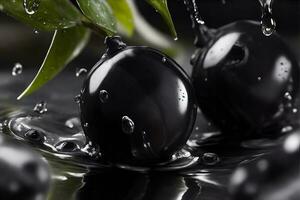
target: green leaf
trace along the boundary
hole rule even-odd
[[[126,32],[128,36],[132,36],[134,29],[134,20],[132,12],[130,7],[128,4],[127,0],[107,0],[107,1],[112,9],[115,16],[118,22],[121,26]]]
[[[177,38],[177,35],[176,30],[169,11],[168,7],[167,0],[147,0],[148,3],[154,8],[158,11],[163,18],[167,24],[174,38]]]
[[[69,0],[0,0],[0,7],[2,11],[22,22],[30,25],[37,29],[46,30],[46,31],[67,28],[69,28],[81,23],[82,14],[71,4]]]
[[[108,35],[113,35],[111,34],[116,33],[116,23],[115,18],[110,7],[107,3],[106,0],[77,0],[77,2],[81,10],[86,17],[94,24],[95,24],[105,31]],[[118,1],[120,0],[115,0]]]
[[[43,63],[34,79],[31,83],[25,90],[17,99],[21,99],[21,98],[30,94],[37,90],[46,83],[50,80],[54,78],[61,70],[63,70],[66,65],[80,53],[87,43],[89,39],[90,34],[89,30],[83,27],[74,27],[69,29],[59,30],[55,32],[49,49]]]

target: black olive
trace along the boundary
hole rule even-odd
[[[299,85],[299,66],[293,54],[278,34],[275,33],[268,37],[262,35],[260,24],[252,21],[238,21],[218,29],[207,43],[202,49],[197,51],[193,58],[192,62],[194,66],[192,75],[192,79],[199,105],[204,114],[225,132],[228,132],[233,135],[241,132],[248,133],[248,135],[271,129],[279,125],[279,122],[289,117],[296,97]]]
[[[90,72],[84,83],[81,93],[80,104],[82,125],[85,132],[90,139],[99,145],[102,156],[107,160],[117,163],[136,163],[141,164],[155,163],[169,159],[173,153],[181,148],[185,144],[191,133],[196,115],[196,110],[194,92],[190,81],[187,75],[176,62],[157,50],[148,47],[126,46],[119,37],[111,37],[106,39],[107,51],[102,58],[94,67]]]
[[[49,189],[50,181],[50,176],[49,167],[47,163],[38,155],[26,146],[3,135],[0,135],[0,199],[18,200],[21,199],[27,200],[38,199],[45,199],[47,195]]]
[[[270,154],[253,161],[237,168],[233,174],[230,181],[230,191],[234,200],[272,200],[276,199],[281,200],[290,200],[299,199],[300,191],[300,171],[299,173],[300,165],[300,130],[298,129],[289,135],[279,147]]]

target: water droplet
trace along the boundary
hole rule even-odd
[[[78,105],[81,101],[81,95],[79,95],[81,94],[77,95],[74,97],[74,100]]]
[[[12,76],[16,76],[22,74],[23,68],[22,64],[18,63],[15,63],[15,64],[12,70]]]
[[[39,114],[43,114],[47,112],[48,111],[47,107],[47,103],[43,101],[42,101],[38,103],[37,103],[34,108],[34,110],[33,108],[34,112],[38,113]]]
[[[25,11],[27,14],[32,15],[36,13],[40,5],[40,0],[23,0],[23,4]]]
[[[77,150],[79,150],[79,146],[75,143],[71,141],[63,141],[59,143],[54,147],[59,151],[68,152],[73,152]]]
[[[260,76],[256,78],[258,79],[256,80],[261,81],[262,78]]]
[[[30,140],[32,141],[39,142],[43,142],[44,138],[43,139],[43,134],[39,132],[40,131],[33,129],[31,129],[27,131],[24,136]]]
[[[205,165],[213,165],[217,164],[220,160],[220,159],[217,154],[213,153],[204,153],[202,157],[202,160]]]
[[[174,41],[177,41],[178,39],[178,37],[174,37]]]
[[[34,34],[39,34],[39,31],[38,30],[34,30]]]
[[[273,0],[259,0],[259,1],[261,5],[262,14],[261,19],[261,25],[262,31],[265,36],[269,36],[273,34],[275,31],[276,27],[276,23],[274,19],[273,20],[272,12],[272,8]]]
[[[76,72],[76,77],[82,76],[82,75],[87,73],[87,69],[83,68],[78,69],[77,67]]]
[[[108,101],[109,97],[109,93],[105,90],[101,90],[99,94],[100,101],[103,103],[106,103]]]
[[[290,93],[288,92],[287,91],[284,95],[284,98],[288,100],[292,100],[292,97]]]
[[[166,57],[163,57],[162,60],[163,64],[164,63],[167,61]]]
[[[65,127],[66,126],[71,129],[75,127],[75,126],[79,127],[80,126],[80,122],[79,118],[76,117],[68,119],[65,123]]]
[[[86,128],[90,125],[88,123],[84,123],[83,127],[84,126]]]
[[[134,130],[135,126],[133,121],[127,116],[123,116],[122,119],[122,129],[124,133],[130,134],[134,132]]]
[[[298,111],[298,109],[297,108],[293,108],[292,111],[293,113],[297,113]]]
[[[196,2],[196,0],[184,0],[184,3],[187,10],[189,12],[192,23],[192,28],[194,29],[195,33],[195,40],[194,45],[198,47],[200,47],[206,44],[210,39],[210,34],[208,29],[205,25],[205,23],[202,19],[199,14],[198,8]]]

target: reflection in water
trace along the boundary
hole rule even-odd
[[[100,196],[102,200],[111,199],[122,199],[135,200],[139,199],[148,200],[158,200],[162,199],[167,200],[195,200],[200,198],[202,186],[200,181],[196,179],[175,174],[161,173],[142,174],[128,171],[124,171],[115,169],[103,173],[91,174],[87,174],[84,180],[84,185],[78,192],[78,199],[99,199]]]

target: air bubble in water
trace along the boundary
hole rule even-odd
[[[220,160],[220,159],[217,154],[213,153],[204,153],[202,157],[202,160],[205,165],[213,165],[217,164]]]
[[[36,13],[40,5],[40,0],[23,0],[23,4],[25,11],[27,14],[32,15]]]
[[[272,12],[272,8],[273,0],[259,0],[259,1],[261,5],[262,14],[261,19],[261,25],[262,31],[265,36],[269,36],[273,34],[275,31],[276,27],[276,23],[274,19],[273,20]]]
[[[12,75],[15,76],[22,74],[23,68],[22,64],[18,63],[15,63],[15,64],[12,70]]]
[[[86,73],[87,73],[87,69],[83,68],[79,68],[81,69],[77,69],[76,72],[76,77],[78,77]]]
[[[48,111],[47,107],[47,103],[43,101],[42,101],[38,103],[37,103],[34,108],[34,110],[33,108],[34,112],[38,113],[39,114],[43,114],[47,112]]]
[[[127,116],[123,116],[122,119],[122,129],[124,133],[130,134],[134,132],[134,130],[135,126],[133,121]]]
[[[101,102],[104,103],[106,103],[108,101],[109,97],[109,93],[105,90],[101,90],[99,93],[99,97]]]

